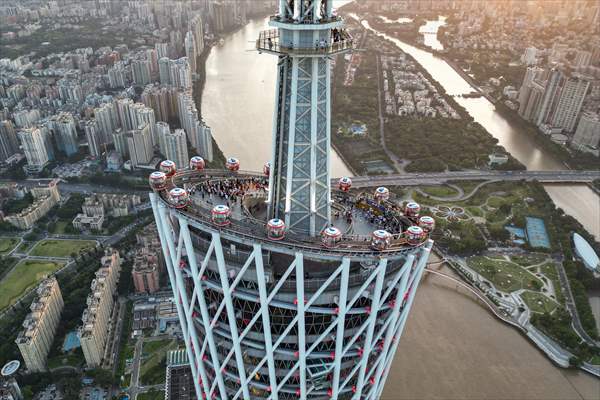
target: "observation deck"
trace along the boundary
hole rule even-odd
[[[341,30],[335,33],[332,29],[327,39],[321,40],[306,46],[298,45],[294,45],[291,40],[287,42],[282,38],[279,29],[272,29],[261,31],[256,42],[256,49],[261,53],[263,52],[276,55],[283,55],[301,57],[317,57],[330,56],[347,52],[353,50],[354,41],[352,37],[347,31]],[[307,28],[315,26],[307,24]]]
[[[287,252],[292,255],[298,252],[318,255],[319,258],[337,260],[346,257],[356,261],[373,260],[373,256],[391,259],[404,257],[427,243],[428,235],[424,235],[418,243],[409,243],[407,236],[407,229],[418,224],[416,218],[406,216],[399,204],[392,199],[383,201],[375,200],[372,194],[363,192],[354,194],[340,190],[332,190],[332,223],[341,233],[339,241],[332,247],[324,246],[321,236],[312,236],[307,232],[296,229],[287,229],[283,237],[275,239],[268,234],[266,205],[267,193],[267,178],[262,174],[244,171],[208,170],[182,170],[169,177],[164,187],[154,191],[165,205],[186,218],[199,228],[207,232],[219,231],[222,236],[237,241],[246,241],[250,243],[260,243],[267,249]],[[372,239],[374,231],[385,229],[390,235],[389,245],[384,249],[377,250],[372,247]],[[184,188],[189,194],[189,199],[184,207],[177,207],[173,204],[170,191],[175,188]],[[218,205],[227,205],[231,211],[227,224],[217,224],[211,216]]]

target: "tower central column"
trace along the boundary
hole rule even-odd
[[[331,83],[330,64],[332,55],[351,50],[351,38],[343,32],[341,19],[333,17],[330,0],[280,0],[279,14],[271,19],[270,24],[274,29],[261,33],[257,46],[259,51],[278,55],[277,88],[273,135],[273,155],[270,172],[269,217],[283,219],[288,227],[293,231],[317,235],[330,221],[330,157]]]

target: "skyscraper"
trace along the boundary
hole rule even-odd
[[[152,146],[158,145],[158,141],[156,136],[155,127],[156,122],[155,117],[154,110],[142,103],[136,103],[129,107],[130,117],[134,126],[146,125],[147,123],[152,142]]]
[[[154,191],[150,196],[183,334],[197,398],[244,399],[379,399],[432,245],[426,234],[433,229],[433,218],[419,216],[419,205],[409,202],[402,211],[389,200],[390,191],[382,186],[370,195],[363,206],[383,213],[395,223],[352,224],[348,221],[359,217],[358,197],[351,189],[351,179],[340,179],[338,190],[330,191],[329,171],[330,167],[330,57],[352,49],[352,38],[343,29],[343,20],[332,15],[331,0],[295,1],[293,10],[287,0],[279,0],[279,15],[269,21],[274,30],[262,32],[256,46],[259,51],[278,55],[278,84],[271,164],[265,165],[264,175],[239,172],[239,160],[228,158],[226,171],[206,177],[197,158],[190,160],[190,168],[177,172],[169,162],[161,163],[161,173],[152,174],[149,182]],[[349,218],[332,217],[332,207]],[[272,193],[268,210],[265,204],[267,193]],[[354,235],[345,234],[352,226]]]
[[[581,151],[586,151],[595,152],[598,154],[600,142],[600,118],[598,114],[592,113],[583,113],[571,142],[571,147]]]
[[[571,76],[564,81],[560,95],[556,104],[556,108],[553,114],[552,123],[552,127],[561,128],[567,132],[571,132],[574,130],[577,119],[581,110],[582,105],[590,84],[589,80],[576,76]]]
[[[119,125],[119,121],[115,103],[111,101],[111,102],[101,104],[100,106],[94,109],[94,114],[98,125],[99,133],[99,140],[101,144],[112,143],[112,135]]]
[[[121,259],[118,252],[111,248],[107,248],[104,255],[101,259],[101,267],[96,271],[95,276],[91,284],[91,291],[86,301],[87,307],[84,311],[82,317],[82,324],[79,329],[78,334],[84,356],[88,367],[93,368],[99,366],[104,356],[104,349],[108,336],[108,329],[111,314],[114,302],[113,297],[119,279],[121,263]]]
[[[172,132],[164,133],[162,140],[164,144],[164,149],[166,158],[175,162],[177,166],[184,167],[188,164],[188,151],[185,131],[182,129],[176,129]]]
[[[10,120],[0,121],[0,162],[4,161],[10,157],[14,154],[19,151],[19,146],[17,137],[16,132],[12,123]]]
[[[535,118],[535,122],[538,127],[550,122],[551,113],[554,108],[555,104],[558,99],[558,95],[564,79],[563,73],[557,68],[552,68],[549,73],[548,79],[546,81],[543,95],[541,99]]]
[[[127,139],[127,145],[130,159],[133,167],[135,167],[148,164],[153,158],[153,148],[150,130],[148,124],[144,124],[135,129],[128,132],[126,137]]]
[[[74,117],[69,113],[64,112],[59,114],[57,118],[54,121],[54,129],[55,139],[58,150],[64,153],[65,155],[70,156],[78,152],[78,147],[77,134]]]
[[[99,157],[102,152],[102,144],[100,138],[100,131],[96,120],[92,119],[85,122],[84,129],[90,155],[94,157]]]
[[[23,329],[17,337],[16,342],[27,367],[30,372],[40,372],[46,370],[46,359],[52,345],[55,332],[60,320],[60,316],[64,305],[60,289],[57,281],[55,277],[50,277],[41,282],[37,289],[37,296],[30,308],[31,312],[27,316],[23,324]]]
[[[196,60],[197,56],[196,47],[194,36],[192,32],[188,31],[186,34],[184,42],[185,55],[188,60],[190,67],[192,73],[196,73]]]
[[[211,128],[206,125],[204,121],[200,121],[196,120],[195,125],[193,129],[193,133],[195,137],[195,147],[197,154],[205,159],[206,161],[211,162],[213,161],[213,149]]]
[[[18,134],[19,138],[28,163],[27,168],[29,172],[34,172],[34,173],[42,171],[49,161],[49,157],[46,145],[45,135],[40,128],[29,128],[19,131]]]

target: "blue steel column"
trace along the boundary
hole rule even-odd
[[[296,286],[298,325],[298,337],[300,386],[301,399],[305,399],[307,395],[306,378],[306,340],[305,317],[305,304],[304,281],[304,266],[302,253],[296,253]]]
[[[364,352],[362,357],[356,388],[357,388],[354,399],[360,399],[365,385],[364,380],[368,361],[371,355],[371,352],[375,346],[372,342],[373,340],[373,334],[377,320],[382,289],[387,267],[387,259],[382,259],[377,266],[377,276],[374,291],[372,297],[371,312],[365,340]]]
[[[345,328],[345,319],[347,307],[347,299],[350,264],[349,259],[345,258],[342,262],[342,269],[340,287],[340,291],[338,303],[339,310],[338,310],[336,334],[335,360],[332,389],[333,398],[336,399],[339,395],[341,364],[343,357],[344,334]]]
[[[223,295],[232,339],[240,382],[246,382],[246,372],[245,372],[243,356],[240,344],[241,343],[237,326],[237,320],[230,290],[226,266],[220,240],[220,235],[217,233],[213,233],[213,238],[215,241],[215,250],[220,279],[223,290]],[[242,385],[242,389],[245,399],[251,399],[247,385]]]
[[[269,315],[269,300],[265,281],[265,277],[262,254],[262,250],[260,245],[254,243],[254,257],[256,269],[261,309],[265,347],[265,352],[267,360],[269,375],[269,380],[272,392],[271,398],[274,400],[278,400],[277,381],[276,371],[274,361],[273,345],[271,331],[271,327]]]

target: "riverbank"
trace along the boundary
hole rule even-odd
[[[513,328],[498,322],[471,293],[446,279],[432,274],[425,274],[418,289],[414,304],[403,333],[381,400],[443,399],[492,400],[518,399],[523,400],[567,400],[596,399],[600,386],[600,380],[581,371],[558,368],[542,353]],[[442,272],[453,274],[449,268],[443,267]]]

